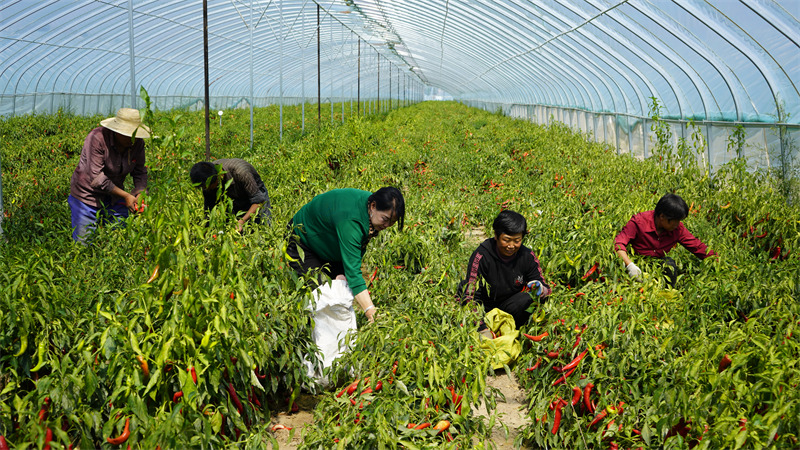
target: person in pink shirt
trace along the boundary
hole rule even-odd
[[[637,255],[660,259],[664,262],[666,275],[670,278],[670,286],[675,287],[677,279],[677,267],[674,261],[665,254],[679,243],[701,260],[717,254],[687,230],[682,221],[688,216],[689,208],[684,200],[678,195],[668,193],[661,198],[653,211],[647,211],[635,214],[622,229],[615,239],[615,250],[618,256],[622,259],[629,274],[632,278],[639,280],[642,273],[641,269],[633,262],[628,254],[627,248],[629,244]]]

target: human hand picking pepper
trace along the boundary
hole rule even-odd
[[[527,284],[527,288],[530,292],[534,292],[535,290],[535,295],[537,296],[541,296],[543,291],[542,284],[539,280],[533,280]]]

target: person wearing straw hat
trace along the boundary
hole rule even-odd
[[[101,121],[100,126],[90,131],[84,142],[79,161],[71,179],[68,203],[70,207],[74,241],[85,244],[88,236],[100,224],[115,222],[127,218],[130,212],[135,212],[139,203],[139,196],[147,187],[148,174],[145,165],[144,138],[150,138],[150,129],[142,124],[139,110],[130,108],[120,108],[115,116]],[[124,181],[129,174],[133,180],[133,189],[129,192],[125,190]]]

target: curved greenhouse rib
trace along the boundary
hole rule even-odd
[[[734,40],[739,42],[737,43],[744,44],[744,43],[735,38],[720,31],[719,27],[713,27],[709,24],[709,20],[705,17],[701,17],[701,15],[691,11],[686,7],[679,5],[682,8],[695,17],[712,31],[725,41],[729,43],[732,48],[737,50],[746,58],[750,61],[754,69],[758,71],[767,84],[776,106],[779,103],[773,85],[770,81],[768,75],[764,73],[759,64],[756,63],[749,54],[741,50],[744,45],[739,46],[734,44]],[[710,7],[715,9],[718,13],[727,19],[730,23],[738,28],[743,32],[745,31],[737,24],[726,16],[714,6],[709,4]],[[757,106],[751,101],[751,103],[757,112]],[[746,91],[746,86],[742,84],[743,87]]]

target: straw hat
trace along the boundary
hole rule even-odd
[[[136,138],[150,138],[150,129],[141,123],[140,113],[137,109],[125,108],[120,108],[117,112],[115,117],[105,119],[100,122],[101,126],[109,129],[117,133],[130,137],[136,132]]]

